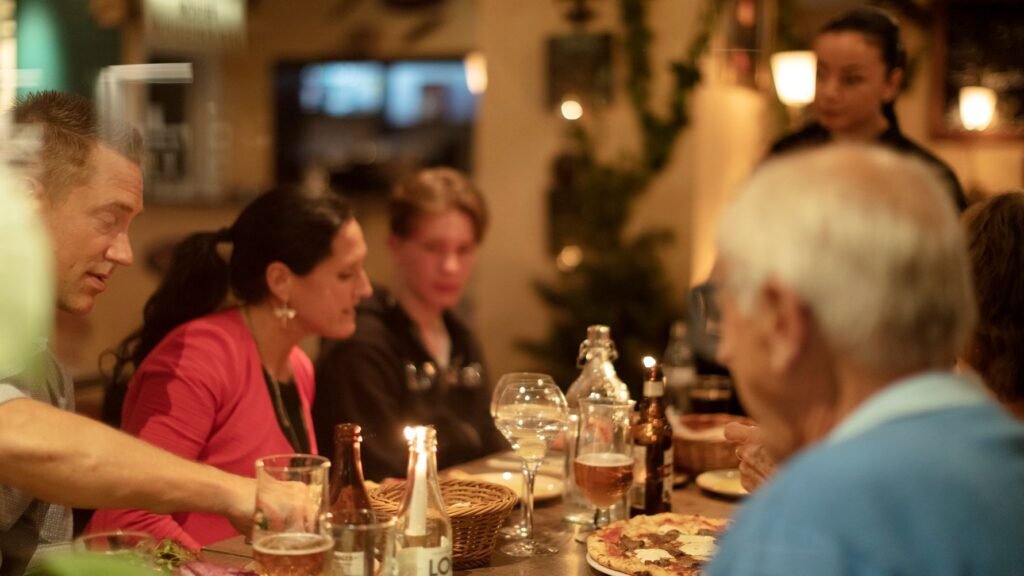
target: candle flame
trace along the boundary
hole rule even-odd
[[[643,366],[648,369],[654,367],[657,363],[655,359],[651,356],[644,356],[642,360]]]

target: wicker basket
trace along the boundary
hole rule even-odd
[[[674,454],[674,464],[676,468],[684,470],[696,475],[706,471],[738,467],[738,460],[735,454],[736,446],[723,438],[710,438],[690,437],[681,435],[677,429],[673,438]],[[754,422],[747,418],[728,414],[688,414],[680,417],[681,424],[692,430],[700,431],[723,426],[730,422],[739,422],[750,425]]]
[[[441,491],[453,529],[453,560],[455,569],[465,569],[484,566],[489,563],[495,544],[498,530],[503,524],[517,501],[516,493],[506,487],[492,483],[465,479],[448,479],[440,482]],[[396,516],[403,497],[405,482],[399,482],[372,491],[370,495],[375,511],[389,517]]]

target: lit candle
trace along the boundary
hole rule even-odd
[[[406,530],[406,535],[421,536],[426,535],[427,481],[427,457],[425,442],[426,428],[417,426],[414,430],[414,441],[413,448],[415,456],[415,476],[413,480],[413,490],[410,505],[409,523]]]

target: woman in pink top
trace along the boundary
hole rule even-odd
[[[248,205],[229,229],[187,237],[176,250],[170,270],[145,307],[143,326],[119,346],[110,405],[120,409],[119,383],[123,392],[124,374],[131,373],[121,411],[121,428],[171,452],[241,475],[253,476],[255,459],[276,453],[317,452],[309,410],[315,390],[310,360],[296,345],[309,334],[335,339],[350,337],[355,329],[355,304],[372,293],[363,265],[366,249],[360,227],[341,198],[331,193],[313,195],[281,190],[267,193]],[[226,520],[204,513],[160,515],[138,510],[100,510],[94,516],[87,530],[132,529],[146,531],[160,539],[171,538],[193,549],[238,534]],[[237,306],[224,307],[230,293]]]

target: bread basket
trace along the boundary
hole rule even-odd
[[[738,422],[753,426],[753,421],[744,417],[728,414],[688,414],[680,416],[673,430],[674,465],[678,469],[687,471],[694,475],[711,470],[735,468],[739,465],[735,453],[736,446],[726,441],[724,436],[718,431],[730,422]]]
[[[440,482],[441,493],[453,528],[453,561],[455,569],[465,569],[483,566],[489,563],[495,545],[497,533],[517,501],[516,493],[506,487],[492,483],[465,479],[448,479]],[[406,483],[400,482],[378,488],[369,494],[375,511],[380,515],[390,517],[397,516]]]

